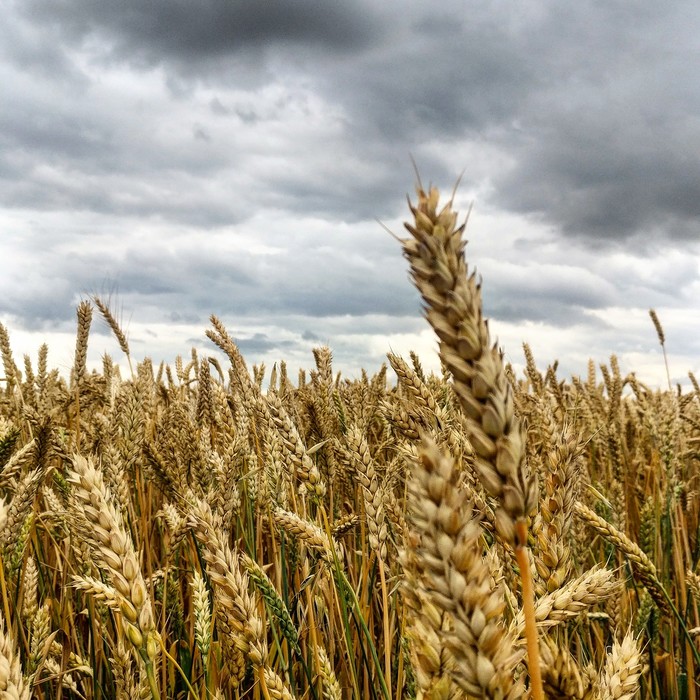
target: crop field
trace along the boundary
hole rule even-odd
[[[315,369],[290,378],[285,365],[249,368],[222,322],[211,317],[211,356],[187,350],[170,365],[133,360],[127,338],[108,305],[97,296],[78,305],[75,358],[69,379],[47,367],[47,346],[23,363],[13,356],[11,330],[0,325],[3,378],[0,394],[0,698],[171,699],[373,699],[697,699],[700,688],[700,583],[698,539],[700,452],[700,388],[691,373],[692,390],[650,388],[620,369],[616,358],[590,363],[586,378],[561,379],[555,365],[539,370],[527,345],[522,377],[506,364],[482,314],[480,280],[466,267],[464,226],[449,201],[441,205],[437,189],[419,190],[400,246],[439,346],[442,374],[425,373],[418,357],[388,354],[388,364],[349,381],[334,371],[329,347],[314,350]],[[116,361],[105,355],[101,371],[87,371],[86,354],[93,315],[108,321],[125,357]],[[663,330],[654,311],[652,322],[665,353]]]

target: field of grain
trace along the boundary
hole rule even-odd
[[[655,391],[620,370],[616,359],[589,365],[587,378],[561,379],[555,366],[540,371],[526,346],[527,373],[519,377],[503,361],[482,315],[480,283],[466,267],[462,226],[449,201],[443,206],[433,190],[419,190],[401,247],[439,343],[443,375],[425,374],[418,357],[388,354],[388,366],[352,382],[335,373],[329,348],[314,350],[315,370],[289,378],[285,366],[248,368],[227,329],[214,317],[207,335],[228,363],[193,352],[169,365],[133,361],[125,335],[106,304],[97,298],[80,303],[74,365],[68,381],[47,367],[47,347],[17,366],[8,329],[0,325],[4,379],[0,393],[0,697],[5,698],[240,698],[338,700],[342,698],[453,700],[479,698],[696,699],[700,688],[698,506],[700,389]],[[101,372],[87,372],[86,353],[93,314],[100,314],[111,326],[131,369],[123,377],[112,359],[105,356]],[[652,313],[662,347],[663,328]]]

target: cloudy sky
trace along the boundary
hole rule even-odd
[[[462,172],[456,203],[464,212],[473,201],[467,257],[483,277],[486,312],[509,360],[522,367],[522,341],[529,341],[542,368],[558,357],[563,375],[585,374],[587,358],[604,361],[615,352],[623,368],[656,385],[664,383],[663,361],[647,309],[656,308],[666,331],[672,376],[679,381],[700,366],[700,5],[690,0],[471,1],[329,0],[119,0],[0,0],[0,321],[9,328],[16,361],[48,341],[52,366],[71,367],[76,303],[92,294],[110,297],[128,333],[134,357],[173,361],[176,355],[213,351],[204,334],[211,312],[223,319],[250,362],[287,360],[292,369],[312,366],[311,348],[329,343],[338,369],[349,376],[379,367],[387,352],[419,351],[426,365],[436,367],[434,338],[426,327],[398,245],[379,223],[400,234],[414,184],[413,156],[423,178],[448,192]],[[120,351],[98,319],[90,343],[90,361]]]

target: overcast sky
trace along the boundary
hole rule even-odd
[[[377,221],[400,234],[415,183],[411,155],[425,180],[448,192],[463,171],[456,203],[465,212],[472,201],[467,258],[482,276],[486,311],[509,360],[522,367],[522,341],[529,341],[542,368],[558,357],[563,376],[585,374],[587,358],[603,361],[616,352],[623,368],[656,386],[663,384],[663,361],[647,309],[655,307],[666,330],[672,377],[679,381],[700,365],[700,4],[690,0],[471,1],[153,0],[0,0],[0,319],[9,329],[16,362],[48,341],[51,365],[67,369],[72,363],[76,303],[94,293],[110,296],[129,334],[133,355],[171,362],[194,346],[202,353],[215,353],[204,334],[211,312],[221,317],[251,363],[287,360],[292,369],[312,366],[312,347],[329,343],[337,368],[349,376],[378,369],[387,352],[419,351],[427,366],[436,367],[435,342],[424,321],[399,246]],[[104,326],[96,318],[89,356],[97,366],[102,352],[120,353]]]

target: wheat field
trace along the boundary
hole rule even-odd
[[[289,378],[285,365],[249,368],[222,322],[211,317],[212,356],[192,352],[168,365],[134,361],[124,332],[103,299],[91,298],[78,306],[75,358],[69,379],[47,366],[47,346],[19,366],[13,357],[10,331],[0,324],[4,378],[0,395],[0,698],[190,698],[435,700],[697,698],[700,678],[698,507],[700,388],[691,373],[692,391],[654,390],[621,371],[615,356],[600,365],[591,360],[586,378],[560,379],[555,365],[541,371],[525,345],[526,372],[520,377],[505,363],[482,314],[480,283],[465,262],[464,228],[450,200],[441,206],[437,189],[419,190],[400,245],[439,345],[442,374],[426,374],[418,357],[388,354],[388,364],[351,382],[334,371],[329,347],[314,350],[315,370]],[[101,371],[87,371],[86,354],[93,314],[107,320],[124,354],[126,371],[105,355]],[[664,331],[654,311],[651,318],[665,353]]]

